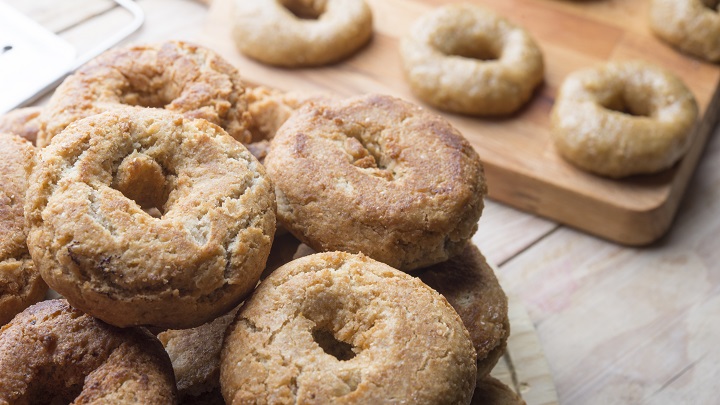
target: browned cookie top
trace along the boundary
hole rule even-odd
[[[222,127],[234,138],[242,142],[250,141],[248,112],[244,86],[237,70],[229,63],[209,49],[179,41],[171,41],[159,44],[135,45],[111,50],[106,52],[79,69],[57,88],[42,116],[42,124],[38,139],[38,146],[43,147],[49,144],[51,139],[71,123],[79,119],[125,105],[164,108],[191,118],[202,118]]]
[[[74,400],[73,404],[102,403],[174,404],[176,394],[173,372],[167,355],[158,341],[145,330],[138,328],[121,329],[108,325],[69,306],[65,300],[52,300],[39,303],[28,308],[0,330],[0,403],[18,404],[29,403],[50,403],[54,399],[66,403]]]
[[[275,228],[275,201],[272,186],[259,162],[240,144],[218,127],[203,120],[188,119],[167,110],[125,107],[77,121],[69,126],[51,145],[41,150],[34,170],[26,204],[30,251],[45,280],[74,306],[117,326],[142,325],[177,328],[189,328],[205,323],[235,306],[254,288],[265,265]]]
[[[344,100],[333,105],[307,105],[294,114],[277,132],[265,162],[268,172],[276,186],[279,221],[293,234],[317,251],[334,251],[361,252],[401,270],[411,270],[443,261],[460,251],[477,228],[486,188],[480,159],[467,140],[443,118],[396,98],[379,95],[368,95]]]
[[[468,403],[475,383],[476,359],[472,343],[460,319],[444,298],[419,280],[365,256],[338,252],[325,252],[295,260],[276,270],[264,281],[241,309],[227,333],[221,361],[221,387],[227,403],[237,404],[255,401],[261,403],[346,403],[369,404],[374,403],[453,404]]]

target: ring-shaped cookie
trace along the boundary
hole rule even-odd
[[[65,300],[51,300],[35,304],[21,313],[0,330],[0,403],[8,404],[58,403],[91,404],[133,403],[142,404],[171,404],[176,402],[176,391],[173,371],[168,357],[157,340],[145,330],[138,328],[117,328],[106,324],[69,306]]]
[[[354,253],[360,252],[401,270],[407,271],[441,262],[460,252],[477,228],[477,222],[481,214],[486,187],[480,158],[466,139],[443,118],[411,104],[389,96],[372,94],[343,100],[331,105],[306,105],[292,115],[277,132],[265,161],[265,166],[276,187],[279,222],[295,236],[318,252],[339,250]]]
[[[47,287],[31,258],[26,241],[26,231],[24,213],[25,194],[28,186],[28,174],[33,164],[35,149],[29,142],[14,134],[0,133],[0,326],[8,322],[17,314],[30,305],[42,299],[47,291]]]
[[[442,296],[417,279],[365,256],[338,252],[327,252],[301,258],[282,266],[265,279],[240,310],[235,321],[228,329],[221,357],[221,387],[226,403],[332,403],[365,404],[388,403],[392,397],[398,403],[435,404],[460,404],[469,402],[475,383],[475,353],[467,331],[456,313]]]
[[[710,0],[653,0],[650,7],[650,27],[656,35],[673,46],[686,53],[714,62],[720,62],[720,21],[719,4]]]
[[[417,271],[417,275],[421,280],[444,296],[459,315],[470,334],[478,357],[478,374],[483,376],[488,374],[505,352],[506,342],[510,332],[507,297],[502,289],[494,272],[478,248],[469,242],[461,253],[444,262]]]
[[[240,52],[263,63],[286,67],[318,66],[338,61],[354,53],[369,40],[372,34],[372,13],[364,0],[235,0],[233,39]]]
[[[36,165],[33,170],[25,206],[30,252],[44,279],[75,307],[116,326],[146,325],[182,329],[198,326],[233,308],[254,288],[265,265],[275,230],[275,201],[272,186],[262,166],[247,150],[218,127],[203,120],[194,120],[160,109],[126,107],[90,117],[71,124],[47,147],[39,151]]]
[[[686,152],[690,144],[692,129],[698,113],[698,108],[693,95],[680,79],[661,68],[648,63],[637,61],[610,62],[604,66],[577,71],[568,76],[560,87],[552,112],[551,122],[553,139],[557,150],[564,158],[582,169],[608,177],[617,178],[638,174],[654,173],[670,167]]]
[[[49,145],[51,139],[76,120],[116,108],[122,108],[128,105],[161,108],[182,114],[189,118],[201,118],[220,126],[238,141],[246,142],[250,140],[248,112],[244,86],[237,70],[231,64],[209,49],[179,41],[172,41],[159,44],[137,45],[110,50],[97,57],[65,79],[55,91],[41,117],[41,127],[38,136],[38,147]]]
[[[543,81],[544,65],[541,50],[526,31],[491,11],[480,6],[465,4],[455,4],[438,8],[420,18],[413,26],[409,35],[403,38],[400,47],[405,76],[413,93],[422,100],[442,110],[471,115],[505,115],[516,111],[530,99],[534,89]]]

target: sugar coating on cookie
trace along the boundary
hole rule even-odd
[[[707,0],[652,0],[650,8],[649,20],[652,31],[659,37],[671,45],[688,54],[699,57],[711,62],[720,62],[720,15],[717,1]]]
[[[654,173],[670,167],[685,154],[690,145],[692,130],[698,116],[698,106],[692,93],[679,78],[659,66],[640,61],[620,61],[574,72],[566,78],[560,88],[551,115],[551,133],[556,149],[565,159],[581,169],[612,178],[618,178],[632,175]]]
[[[228,330],[221,360],[221,388],[227,404],[238,404],[250,401],[281,403],[382,403],[393,397],[400,403],[436,403],[459,404],[469,402],[475,384],[476,356],[468,333],[457,314],[442,296],[417,279],[367,257],[340,252],[327,252],[304,257],[279,268],[264,281],[241,309],[235,321]]]
[[[487,8],[469,4],[453,4],[437,8],[422,16],[413,26],[409,34],[402,39],[400,49],[405,76],[413,93],[420,99],[441,110],[479,116],[507,115],[520,109],[531,97],[535,88],[543,81],[544,65],[542,51],[528,32]]]

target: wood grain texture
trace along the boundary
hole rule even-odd
[[[720,252],[718,240],[720,227],[720,131],[715,130],[679,210],[673,231],[650,247],[640,249],[621,247],[562,227],[504,265],[501,270],[508,292],[520,296],[537,329],[557,386],[561,403],[581,404],[710,404],[717,403],[717,394],[720,390],[720,347],[717,342],[720,331]]]
[[[473,144],[485,163],[491,198],[612,240],[627,244],[646,244],[662,236],[669,228],[690,176],[718,114],[717,88],[720,81],[720,68],[679,54],[652,36],[646,25],[647,3],[643,0],[570,1],[548,0],[514,0],[508,1],[476,0],[526,27],[539,42],[546,59],[546,80],[529,105],[513,116],[502,119],[481,119],[443,113]],[[567,75],[580,68],[595,66],[607,60],[642,59],[659,64],[681,76],[694,93],[701,107],[701,120],[695,128],[693,147],[687,157],[674,167],[658,175],[633,177],[625,180],[610,180],[580,171],[561,159],[554,150],[549,137],[549,115],[557,89]],[[423,13],[450,0],[368,0],[375,17],[375,35],[371,43],[354,56],[337,65],[312,69],[288,70],[266,67],[241,56],[235,51],[230,35],[232,24],[231,0],[216,0],[212,4],[204,42],[220,51],[238,65],[244,75],[259,83],[272,85],[282,89],[331,91],[343,95],[378,92],[395,95],[419,103],[411,94],[403,77],[397,47],[398,39],[407,33],[412,23]]]
[[[491,375],[504,383],[523,398],[528,405],[553,405],[558,403],[557,394],[552,376],[535,328],[520,300],[513,296],[509,296],[508,311],[511,327],[511,334],[508,339],[506,352],[492,371]]]

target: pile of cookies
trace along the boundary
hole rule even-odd
[[[446,120],[401,100],[378,94],[339,100],[323,95],[297,95],[261,88],[247,89],[235,69],[212,51],[182,42],[169,43],[133,46],[109,51],[67,78],[42,111],[18,111],[0,121],[2,195],[1,228],[13,234],[0,245],[2,326],[0,343],[0,403],[49,401],[159,403],[190,402],[213,403],[373,402],[465,403],[495,395],[516,403],[522,400],[487,374],[503,354],[509,332],[507,300],[491,268],[470,240],[477,227],[486,191],[481,161],[469,143]],[[30,305],[43,298],[46,284],[65,298]],[[37,149],[16,134],[36,134]]]

